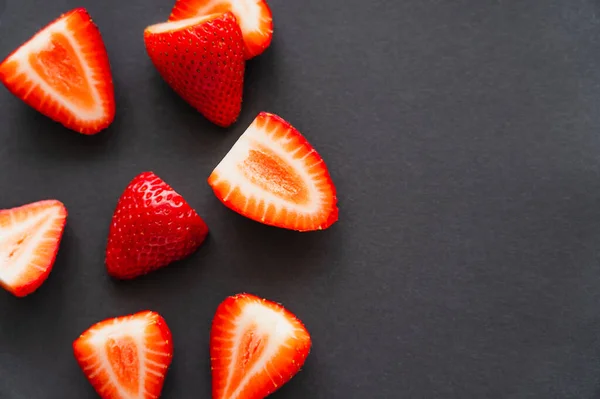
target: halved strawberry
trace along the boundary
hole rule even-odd
[[[54,200],[45,200],[10,209],[0,210],[0,286],[18,297],[23,297],[34,292],[46,281],[53,267],[62,237],[67,216],[67,210],[61,202]]]
[[[213,399],[262,399],[276,391],[298,373],[304,364],[311,347],[311,337],[301,321],[279,304],[248,294],[240,294],[227,298],[218,308],[212,324],[210,340],[210,351],[213,388]]]
[[[338,213],[336,191],[324,161],[308,142],[295,128],[278,116],[261,112],[211,174],[208,181],[218,199],[231,209],[251,219],[269,225],[299,231],[306,231],[326,229],[338,220]]]
[[[180,194],[152,172],[144,172],[135,177],[126,188],[119,200],[112,219],[106,252],[106,265],[109,274],[115,278],[130,279],[143,275],[189,256],[198,249],[208,234],[208,228],[202,219]]]
[[[174,21],[217,13],[222,13],[230,11],[234,14],[241,28],[245,45],[245,58],[250,59],[262,53],[268,48],[272,41],[273,29],[272,14],[268,5],[265,0],[177,0],[169,19],[170,21]]]
[[[114,119],[115,109],[113,84],[108,57],[99,31],[84,8],[78,8],[64,14],[44,28],[5,59],[0,65],[0,79],[10,92],[41,113],[68,128],[83,134],[95,134],[109,126]]]
[[[160,397],[165,377],[173,356],[173,345],[171,333],[164,319],[157,312],[143,311],[132,315],[113,318],[94,324],[73,342],[74,355],[88,380],[102,399],[156,399]]]
[[[236,121],[241,110],[245,65],[243,50],[243,41],[240,29],[233,14],[228,12],[223,14],[216,14],[180,21],[157,24],[146,28],[144,38],[148,55],[162,77],[178,95],[212,122],[223,127],[228,127]]]

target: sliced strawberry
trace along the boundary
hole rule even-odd
[[[234,16],[230,12],[223,14],[217,14],[174,22],[161,23],[146,28],[144,35],[148,55],[162,77],[178,95],[212,122],[223,127],[228,127],[236,121],[241,110],[245,65],[241,32]]]
[[[67,216],[67,210],[61,202],[54,200],[45,200],[14,208],[0,211],[0,286],[18,297],[23,297],[36,291],[47,279],[53,267],[62,237]]]
[[[84,8],[77,8],[61,16],[40,31],[28,41],[7,57],[0,65],[0,79],[10,92],[41,113],[70,129],[83,134],[95,134],[109,126],[114,119],[115,111],[113,84],[108,57],[99,31]]]
[[[165,377],[173,356],[173,345],[171,333],[164,319],[157,313],[150,311],[144,311],[131,315],[109,319],[95,324],[86,331],[73,343],[74,355],[88,380],[102,399],[156,399],[160,397]]]
[[[198,249],[208,234],[208,228],[201,218],[177,192],[151,171],[140,174],[131,181],[120,198],[113,216],[106,253],[106,262],[108,273],[115,278],[130,279],[143,275],[188,256]]]
[[[217,13],[223,13],[230,11],[234,14],[241,28],[245,45],[245,58],[250,59],[264,52],[269,46],[272,40],[273,30],[272,13],[266,1],[262,0],[177,0],[169,19],[171,21],[175,21]]]
[[[324,161],[308,142],[295,128],[278,116],[263,112],[258,115],[254,121],[210,175],[208,182],[219,199],[228,207],[246,217],[265,224],[298,231],[306,231],[326,229],[338,220],[338,213],[336,191]]]
[[[213,399],[262,399],[274,392],[296,375],[304,364],[311,347],[311,338],[303,324],[290,312],[278,304],[249,294],[240,294],[228,298],[218,306],[212,325],[210,340],[210,349],[213,390]]]

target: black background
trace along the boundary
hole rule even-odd
[[[600,398],[600,5],[593,0],[454,0],[336,0],[270,1],[276,26],[272,48],[247,65],[245,103],[238,123],[229,129],[216,128],[185,104],[160,79],[146,56],[142,36],[144,27],[167,19],[173,0],[0,0],[0,55],[1,59],[58,15],[77,6],[85,6],[101,29],[113,68],[118,116],[110,129],[94,137],[79,136],[37,114],[1,88],[0,97],[0,207],[7,208],[50,197],[64,201],[70,213],[61,249],[49,280],[33,295],[22,300],[0,292],[0,397],[11,399],[96,398],[72,356],[71,342],[90,325],[105,318],[152,308],[163,315],[174,333],[175,356],[162,397],[179,399],[211,397],[208,340],[213,311],[225,297],[245,290],[282,303],[306,323],[315,343],[303,371],[272,398],[377,398]],[[324,157],[339,191],[341,221],[325,232],[300,234],[266,227],[242,218],[218,203],[205,179],[260,110],[278,113],[298,128]],[[137,173],[152,169],[183,195],[212,229],[209,241],[190,259],[133,282],[117,283],[108,278],[102,263],[110,219],[120,193]]]

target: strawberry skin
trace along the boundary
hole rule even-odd
[[[217,14],[181,21],[164,23],[150,26],[144,32],[145,44],[149,57],[161,76],[178,95],[213,123],[222,127],[228,127],[236,121],[241,111],[245,68],[244,47],[241,31],[233,14],[228,12],[223,14]]]
[[[67,211],[64,205],[56,200],[44,200],[10,209],[0,210],[0,286],[18,297],[23,297],[36,291],[47,279],[53,267],[62,237],[67,217]]]
[[[73,343],[74,356],[89,382],[103,399],[158,399],[161,394],[165,377],[173,358],[173,345],[171,332],[165,320],[157,312],[143,311],[132,315],[113,318],[96,323],[78,337]]]
[[[107,52],[99,31],[84,8],[78,8],[62,15],[40,31],[6,58],[0,65],[0,80],[11,93],[42,114],[72,130],[87,135],[95,134],[106,128],[113,122],[115,114],[115,105],[113,83]]]
[[[291,125],[280,117],[269,113],[261,112],[210,175],[208,181],[218,199],[226,206],[236,212],[255,221],[268,225],[302,232],[326,229],[338,220],[338,212],[336,190],[324,161],[303,136]]]
[[[259,55],[265,51],[271,44],[273,33],[273,28],[272,13],[266,1],[262,0],[177,0],[169,19],[171,21],[177,21],[190,18],[218,13],[232,12],[239,23],[242,33],[245,45],[245,58],[250,59]]]
[[[311,349],[311,337],[302,322],[282,306],[278,304],[247,293],[243,293],[228,298],[219,305],[213,320],[210,339],[210,347],[213,399],[262,399],[276,391],[300,371]]]
[[[177,192],[152,172],[144,172],[134,178],[126,188],[119,200],[112,219],[106,253],[106,264],[109,275],[119,279],[131,279],[145,274],[187,257],[197,250],[208,234],[208,228],[201,218]]]

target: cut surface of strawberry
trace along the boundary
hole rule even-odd
[[[253,295],[244,293],[229,297],[219,305],[212,323],[210,342],[213,399],[262,399],[276,391],[300,371],[310,351],[311,345],[311,338],[303,323],[281,305]]]
[[[224,13],[228,11],[232,12],[235,16],[240,26],[242,32],[245,45],[245,58],[249,59],[261,54],[268,48],[272,41],[273,31],[272,13],[266,1],[262,0],[177,0],[169,19],[171,21],[175,21],[217,13]]]
[[[10,209],[0,210],[0,285],[5,289],[19,298],[30,294],[37,290],[47,279],[53,267],[62,237],[67,216],[67,210],[61,202],[54,200],[44,200]]]
[[[216,14],[178,21],[158,24],[147,27],[144,33],[145,44],[149,57],[163,79],[179,96],[213,123],[222,127],[228,127],[236,121],[241,111],[243,91],[245,64],[243,49],[243,41],[240,29],[233,14],[228,12],[223,14]]]
[[[109,126],[115,118],[115,108],[113,84],[107,52],[99,31],[84,8],[77,8],[61,16],[40,31],[6,58],[0,65],[0,80],[11,93],[42,114],[70,129],[83,134],[95,134]]]
[[[121,279],[131,279],[146,274],[190,255],[197,250],[208,234],[208,227],[200,217],[176,191],[152,172],[144,172],[135,177],[126,188],[119,200],[112,219],[106,252],[106,264],[108,272],[111,276]]]
[[[171,333],[165,320],[157,312],[143,311],[130,315],[108,319],[95,324],[78,337],[73,344],[74,355],[89,382],[103,399],[156,399],[160,397],[165,377],[173,358],[173,345]]]
[[[326,229],[338,220],[338,213],[336,191],[324,161],[309,143],[296,129],[283,119],[273,114],[261,112],[210,175],[208,182],[218,199],[231,209],[246,217],[264,224],[299,231],[308,231]]]

